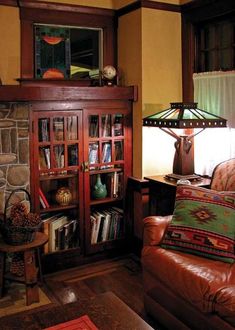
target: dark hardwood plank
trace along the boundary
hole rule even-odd
[[[26,327],[26,329],[38,329],[51,325],[52,319],[56,323],[69,320],[67,315],[57,315],[62,307],[65,314],[68,307],[70,319],[75,318],[75,308],[71,306],[76,305],[79,309],[76,313],[77,317],[83,313],[93,313],[89,301],[109,292],[113,293],[116,297],[122,301],[132,310],[155,329],[161,330],[165,329],[146,314],[144,309],[143,298],[142,271],[140,261],[135,255],[129,255],[122,258],[116,258],[98,262],[46,275],[44,279],[43,287],[53,300],[55,307],[41,310],[37,313],[36,309],[26,312],[7,317],[2,318],[0,322],[0,330],[15,329],[14,326],[19,323],[19,317],[23,318],[24,325],[30,323],[32,327]],[[121,315],[122,311],[116,310],[117,318]],[[2,328],[1,323],[4,327],[7,323],[9,328]],[[102,325],[103,320],[99,320]],[[100,330],[107,329],[105,327]]]

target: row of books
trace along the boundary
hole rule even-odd
[[[51,167],[51,152],[50,147],[41,147],[39,150],[39,169],[50,169]],[[64,145],[57,145],[53,147],[53,155],[52,155],[54,159],[54,167],[58,168],[62,168],[65,166],[64,149]],[[72,145],[68,145],[68,165],[70,166],[74,166],[78,165],[78,145],[76,144],[70,144]]]
[[[106,178],[105,183],[106,181],[106,186],[108,193],[108,195],[112,198],[116,198],[121,197],[122,193],[123,179],[123,172],[116,172],[116,171],[114,172],[105,174]]]
[[[123,235],[124,224],[123,223],[123,210],[119,208],[115,207],[111,207],[111,208],[100,211],[95,211],[90,215],[91,229],[91,244],[95,244],[101,242],[105,242],[105,241],[117,239],[122,237]]]
[[[111,124],[112,119],[110,114],[105,114],[107,115],[102,115],[101,120],[101,137],[106,137],[111,136],[111,130],[112,122]],[[89,126],[89,137],[98,137],[99,129],[99,120],[98,116],[92,116],[90,117]],[[123,135],[123,119],[122,115],[116,115],[114,119],[113,128],[114,132],[114,136],[118,136]]]
[[[46,142],[50,141],[50,119],[48,118],[43,118],[39,119],[39,141],[42,142]],[[53,119],[53,125],[54,139],[58,141],[60,141],[64,139],[64,122],[65,118],[59,117]],[[67,118],[67,131],[68,139],[71,140],[77,139],[77,129],[78,125],[76,116],[70,116],[68,117]]]
[[[67,249],[74,247],[78,245],[77,224],[77,220],[68,218],[70,217],[61,213],[58,213],[54,215],[43,215],[42,224],[44,233],[48,236],[48,243],[44,245],[44,253],[52,252]]]
[[[93,143],[90,143],[89,146],[89,164],[94,164],[99,162],[99,147],[97,142]],[[111,162],[111,144],[108,142],[107,142],[102,145],[102,150],[101,161],[102,163],[106,163]]]

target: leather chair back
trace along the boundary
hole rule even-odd
[[[210,188],[214,190],[221,191],[235,191],[235,158],[233,158],[226,161],[224,161],[220,163],[215,167],[213,171],[211,183]]]

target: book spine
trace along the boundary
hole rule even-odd
[[[39,200],[41,205],[45,210],[46,206],[41,196],[39,194]]]
[[[44,205],[45,203],[45,208],[49,208],[50,207],[48,202],[44,194],[41,189],[40,187],[39,189],[39,195],[43,201]]]

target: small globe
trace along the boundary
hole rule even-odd
[[[108,65],[104,67],[103,71],[103,75],[106,79],[111,80],[115,77],[117,73],[116,69],[112,66],[110,65]]]

